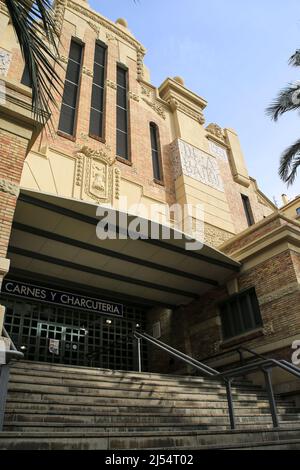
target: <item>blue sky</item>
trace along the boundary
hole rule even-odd
[[[271,200],[274,196],[280,204],[282,193],[286,193],[291,197],[300,193],[300,173],[294,185],[288,189],[280,180],[277,174],[280,154],[288,146],[300,137],[300,114],[290,112],[277,123],[272,122],[265,114],[265,108],[287,82],[300,79],[300,70],[288,66],[288,59],[296,48],[300,48],[300,9],[299,0],[285,0],[285,2],[270,0],[248,0],[244,2],[240,0],[141,0],[136,4],[131,0],[89,0],[91,7],[113,21],[120,17],[126,18],[129,24],[129,29],[148,50],[145,61],[151,72],[151,82],[158,87],[166,77],[180,75],[185,79],[186,86],[209,101],[205,114],[207,123],[216,122],[222,126],[236,129],[240,137],[250,174],[257,179],[260,187]]]

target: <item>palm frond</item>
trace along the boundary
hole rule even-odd
[[[280,163],[279,174],[282,180],[289,185],[293,184],[297,175],[297,172],[300,165],[300,140],[298,140],[283,153],[281,157]]]
[[[299,49],[290,57],[289,61],[289,64],[293,66],[300,66],[300,50]]]
[[[267,109],[266,112],[273,120],[277,121],[280,116],[289,111],[299,109],[300,107],[300,82],[296,82],[294,83],[290,83],[288,86],[281,90],[276,98]]]
[[[60,65],[58,58],[58,34],[56,30],[54,12],[51,0],[23,0],[19,1],[11,0],[5,0],[12,24],[18,39],[23,57],[27,67],[32,89],[32,110],[36,119],[43,124],[47,121],[50,104],[56,106],[57,100],[54,93],[61,93],[62,82],[56,70],[56,65]]]

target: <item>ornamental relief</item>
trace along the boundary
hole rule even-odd
[[[85,195],[100,203],[107,204],[112,204],[114,198],[119,198],[120,180],[120,172],[114,166],[116,159],[108,154],[107,151],[97,150],[93,150],[85,146],[77,154],[76,186],[81,186],[83,200]]]
[[[0,49],[0,75],[6,76],[8,72],[10,65],[12,56],[11,53],[8,52],[2,49]]]
[[[209,147],[210,151],[212,154],[213,155],[221,160],[225,161],[226,163],[228,160],[228,156],[227,152],[225,148],[220,146],[215,143],[211,141],[209,141]]]
[[[206,185],[218,190],[219,191],[224,192],[224,187],[217,159],[195,147],[183,141],[178,139],[171,146],[173,156],[174,172],[174,176],[175,180],[182,175],[187,176]]]

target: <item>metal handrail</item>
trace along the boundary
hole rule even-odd
[[[20,360],[24,358],[24,354],[20,351],[18,351],[15,345],[7,331],[3,325],[3,336],[9,340],[10,348],[9,350],[5,352],[5,364],[0,364],[0,433],[3,429],[4,417],[5,413],[8,387],[10,370],[10,363],[14,360]]]
[[[219,373],[218,371],[210,367],[183,353],[155,338],[151,336],[144,332],[136,331],[136,335],[139,335],[150,342],[154,344],[160,345],[161,349],[167,349],[170,354],[179,359],[181,357],[182,361],[188,363],[208,376],[212,377],[218,375]]]
[[[229,415],[230,419],[231,429],[236,429],[236,423],[232,391],[232,382],[237,377],[242,377],[258,371],[264,374],[266,389],[269,401],[270,409],[274,428],[279,428],[279,423],[276,404],[271,375],[272,369],[277,367],[295,376],[300,379],[300,369],[284,360],[268,359],[247,348],[241,347],[237,349],[248,351],[260,360],[223,372],[220,372],[207,366],[203,363],[172,347],[153,337],[146,333],[136,329],[133,334],[138,341],[139,372],[142,372],[141,361],[141,340],[143,339],[189,365],[193,366],[205,376],[225,383]]]

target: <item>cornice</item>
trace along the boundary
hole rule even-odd
[[[286,216],[278,210],[267,217],[254,225],[248,228],[242,232],[238,234],[226,242],[220,247],[221,251],[229,249],[232,245],[257,231],[258,230],[268,225],[277,219],[282,225],[286,226],[287,224],[294,225],[299,231],[300,227],[300,223],[293,219],[291,219]]]
[[[288,203],[279,209],[282,210],[286,210],[294,206],[295,205],[297,205],[297,200],[299,205],[300,205],[300,196],[297,196],[297,197],[293,199],[294,200],[288,202]]]
[[[166,101],[174,97],[180,100],[182,103],[191,104],[202,111],[205,109],[208,103],[204,99],[177,82],[173,79],[167,78],[159,88],[159,93],[160,97]]]
[[[206,138],[210,141],[211,141],[216,144],[221,146],[226,150],[230,149],[230,147],[225,141],[210,133],[207,133]]]
[[[217,144],[222,146],[226,149],[229,149],[230,147],[226,141],[226,137],[224,131],[219,125],[215,123],[210,123],[206,128],[207,133],[206,137],[207,139],[212,141]]]
[[[251,258],[255,257],[263,251],[267,251],[277,245],[284,244],[282,243],[290,244],[296,247],[300,248],[300,230],[295,227],[288,225],[283,225],[276,228],[271,232],[267,233],[252,241],[246,245],[230,254],[233,258],[243,263],[244,263]]]
[[[93,10],[91,10],[89,6],[82,5],[74,2],[71,0],[67,0],[67,8],[81,14],[90,20],[94,21],[96,28],[98,24],[101,25],[112,32],[117,36],[133,46],[136,50],[144,56],[146,52],[146,50],[143,45],[128,33],[122,30],[117,26],[113,23]]]

